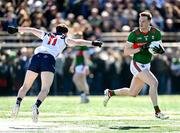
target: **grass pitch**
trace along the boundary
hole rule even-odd
[[[18,118],[15,120],[11,119],[10,116],[11,110],[15,103],[16,97],[0,97],[0,133],[3,132],[7,133],[8,132],[26,132],[47,133],[51,132],[53,133],[57,132],[74,133],[121,133],[125,132],[136,133],[142,133],[147,132],[152,133],[157,132],[161,133],[170,132],[180,133],[180,96],[159,96],[159,104],[162,111],[170,116],[170,119],[166,120],[159,120],[154,117],[154,113],[151,102],[149,96],[140,96],[135,98],[127,97],[113,97],[108,103],[107,107],[103,107],[102,102],[104,97],[100,96],[90,96],[90,103],[86,104],[79,104],[80,98],[78,97],[48,97],[40,107],[40,115],[38,123],[33,123],[31,119],[31,107],[34,103],[36,101],[36,97],[25,97],[22,103]]]

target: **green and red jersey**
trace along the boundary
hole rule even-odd
[[[86,46],[77,46],[76,49],[77,50],[76,55],[75,66],[80,65],[84,65],[85,63],[84,51],[87,51],[88,49],[88,47]]]
[[[146,33],[141,32],[139,28],[134,30],[130,33],[128,37],[128,41],[127,42],[131,44],[132,44],[132,48],[138,48],[144,45],[148,45],[153,41],[160,41],[161,39],[161,33],[158,29],[153,27],[149,27],[149,31]],[[147,50],[143,50],[145,51],[141,51],[133,55],[133,60],[140,63],[145,64],[150,63],[152,56],[152,54]]]

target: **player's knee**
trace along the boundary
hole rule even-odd
[[[158,80],[153,80],[155,81],[151,82],[150,87],[153,88],[157,88],[159,83],[158,84]]]
[[[28,90],[29,88],[30,87],[26,84],[23,84],[21,88],[20,89],[24,91]]]

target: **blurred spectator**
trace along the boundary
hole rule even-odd
[[[102,32],[110,32],[112,28],[112,20],[109,13],[107,11],[103,11],[101,15],[102,16],[102,20],[103,22],[101,26]]]
[[[30,8],[29,10],[28,6],[26,2],[24,2],[20,3],[21,4],[17,7],[16,11],[18,15],[17,17],[17,21],[19,26],[31,26],[32,22],[31,23],[31,18],[29,17],[30,15]]]
[[[63,75],[64,71],[63,73],[64,63],[64,58],[63,60],[62,55],[59,55],[57,59],[56,58],[55,71],[55,75],[54,79],[56,79],[54,81],[52,93],[54,95],[58,95],[62,94],[63,88],[63,77],[64,73]]]
[[[91,16],[88,17],[88,19],[89,23],[93,26],[91,27],[99,27],[102,22],[101,16],[97,13],[99,13],[99,10],[97,8],[93,8],[91,11]]]
[[[160,55],[156,56],[152,62],[151,69],[153,73],[156,77],[157,78],[159,83],[158,90],[158,94],[165,94],[168,90],[168,77],[170,77],[170,70],[169,63],[166,56],[158,56]]]
[[[50,31],[55,33],[56,29],[56,26],[61,23],[64,23],[64,19],[62,18],[62,14],[58,12],[55,17],[55,18],[51,20],[50,24],[49,28],[50,26]]]
[[[75,21],[75,15],[73,13],[69,13],[67,16],[66,22],[67,21],[69,21],[70,25],[72,26],[72,25]]]
[[[93,75],[93,79],[91,84],[90,87],[90,93],[93,95],[97,94],[96,95],[102,94],[104,89],[105,89],[104,82],[105,65],[104,59],[103,61],[101,57],[100,59],[100,53],[95,53],[91,56],[91,60],[93,64],[93,66],[90,71],[91,71]]]
[[[121,20],[120,22],[118,18],[114,18],[114,23],[112,32],[121,32],[122,30],[122,24]]]
[[[37,28],[42,28],[48,31],[54,31],[55,26],[60,23],[65,23],[70,27],[70,34],[72,35],[77,32],[82,31],[85,39],[101,39],[102,32],[128,32],[134,29],[138,24],[137,17],[138,13],[145,10],[149,10],[153,15],[152,25],[153,25],[166,32],[175,32],[179,31],[180,9],[180,0],[48,0],[42,1],[42,0],[12,1],[4,1],[0,1],[0,29],[6,31],[8,25],[21,26],[33,26]],[[114,49],[107,50],[107,48],[101,49],[103,50],[91,49],[91,56],[93,63],[91,67],[92,71],[89,80],[92,94],[101,94],[106,87],[113,86],[129,86],[132,75],[129,70],[129,58],[122,56],[122,51],[118,52]],[[22,50],[12,49],[7,53],[7,50],[1,49],[0,61],[0,91],[2,95],[17,93],[17,88],[22,81],[33,49],[25,48],[20,49]],[[152,67],[159,80],[159,91],[163,94],[169,92],[176,93],[180,93],[178,89],[179,82],[179,56],[178,49],[170,49],[174,52],[163,57],[155,56]],[[67,95],[76,93],[75,89],[72,82],[72,76],[69,72],[68,68],[72,60],[73,49],[69,48],[65,52],[71,53],[71,55],[65,56],[58,58],[55,77],[55,82],[50,94],[62,94]],[[39,90],[32,89],[29,94],[31,95],[35,94]],[[39,88],[38,79],[33,87]],[[159,65],[163,67],[160,71]],[[167,81],[167,88],[164,86]],[[16,59],[15,57],[12,53],[16,55]],[[1,89],[3,87],[7,89]],[[106,76],[108,73],[109,77]]]
[[[0,1],[0,18],[2,18],[3,17],[5,13],[5,9],[3,7],[3,3],[4,2]]]
[[[152,25],[160,29],[161,30],[165,29],[164,28],[164,20],[162,16],[161,15],[158,10],[154,10],[156,11],[153,11],[152,18]]]
[[[138,17],[136,16],[138,15],[137,11],[133,9],[133,4],[132,3],[128,3],[127,8],[123,11],[123,15],[129,22],[131,20],[136,21]]]
[[[73,93],[75,90],[75,88],[72,81],[72,73],[68,70],[70,70],[70,67],[72,63],[73,59],[73,57],[70,57],[73,55],[69,54],[73,51],[71,50],[73,49],[69,48],[66,50],[67,54],[65,53],[64,52],[65,58],[64,64],[63,67],[63,85],[62,94],[65,95],[71,95],[75,93]]]
[[[48,28],[50,24],[53,19],[55,19],[56,15],[58,12],[57,7],[54,5],[46,7],[45,11],[44,12],[44,19],[45,17],[47,24],[47,26]]]
[[[137,0],[136,4],[137,2],[137,4],[136,8],[135,8],[138,13],[142,12],[148,9],[148,6],[145,0],[138,0],[140,1]]]
[[[7,3],[6,6],[6,12],[4,16],[6,18],[4,22],[3,23],[3,30],[6,31],[7,31],[7,27],[10,25],[15,26],[17,26],[17,17],[14,13],[14,8],[11,3]]]
[[[174,25],[173,20],[169,18],[170,19],[166,19],[165,24],[165,26],[164,31],[167,32],[174,32],[178,30],[174,28],[176,27],[172,26]]]
[[[119,7],[117,13],[118,13],[119,21],[123,22],[122,23],[122,25],[124,25],[128,24],[128,19],[123,16],[123,10],[119,5],[120,9]]]
[[[172,83],[172,93],[175,94],[180,94],[179,86],[180,80],[180,57],[178,56],[173,58],[172,59],[171,64],[170,69],[171,67],[172,76],[171,74],[172,81],[171,79]],[[177,51],[177,55],[180,55],[179,51]]]
[[[123,60],[122,62],[122,57],[121,53],[118,52],[120,51],[117,51],[113,53],[114,61],[110,66],[109,70],[110,74],[109,72],[110,81],[110,85],[109,88],[119,88],[123,87],[123,81],[122,70],[122,66]]]

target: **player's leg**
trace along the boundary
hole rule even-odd
[[[26,94],[31,87],[35,79],[36,79],[38,75],[39,74],[30,70],[27,70],[25,77],[24,82],[18,93],[17,97],[20,97],[22,100]]]
[[[42,101],[44,101],[44,100],[47,96],[49,92],[51,86],[53,82],[54,77],[54,73],[50,72],[41,72],[41,90],[38,96],[38,99]]]
[[[114,92],[114,95],[121,96],[131,96],[136,97],[139,93],[143,87],[144,86],[144,82],[138,78],[137,77],[133,77],[132,81],[131,82],[130,88],[123,88],[117,89],[112,91],[113,94]]]
[[[31,87],[35,79],[36,79],[38,75],[39,74],[30,70],[27,70],[25,77],[24,82],[18,93],[17,97],[16,104],[12,111],[12,117],[16,118],[20,107],[21,102],[24,97],[28,91]]]
[[[144,86],[144,82],[138,78],[134,76],[131,82],[130,88],[126,88],[126,87],[114,90],[106,89],[104,93],[105,94],[104,101],[104,106],[108,105],[107,104],[107,103],[111,97],[116,95],[119,96],[133,96],[133,97],[137,96],[143,87]]]
[[[84,93],[87,93],[85,94],[89,95],[89,86],[87,82],[87,79],[86,74],[83,74],[82,77],[82,86]]]
[[[81,86],[83,93],[81,94],[82,102],[83,103],[88,103],[89,101],[88,94],[89,96],[89,87],[87,81],[86,75],[84,72],[81,76],[83,77],[81,77],[82,79]]]
[[[81,73],[77,73],[77,71],[73,76],[73,81],[75,85],[77,90],[80,92],[81,92],[81,103],[88,103],[89,101],[87,97],[88,93],[89,95],[89,90],[86,85],[85,82],[84,77],[85,79],[85,74]]]
[[[157,91],[158,85],[158,81],[151,71],[149,70],[144,70],[143,73],[140,73],[137,75],[138,77],[139,78],[149,85],[150,86],[149,93],[149,94],[151,98],[151,100],[153,104],[155,112],[156,117],[162,119],[166,119],[170,117],[166,116],[163,114],[161,112],[158,105],[158,97],[157,99],[158,95]]]
[[[32,108],[33,111],[32,114],[33,112],[32,116],[33,122],[37,122],[38,121],[38,117],[39,113],[38,109],[47,96],[49,92],[51,86],[53,82],[54,77],[54,73],[52,72],[41,72],[41,90],[37,98],[37,100],[35,104],[34,104]]]
[[[82,81],[80,80],[82,80],[81,76],[82,75],[78,73],[74,73],[73,77],[73,81],[75,85],[77,90],[80,91],[82,91],[81,84]]]

